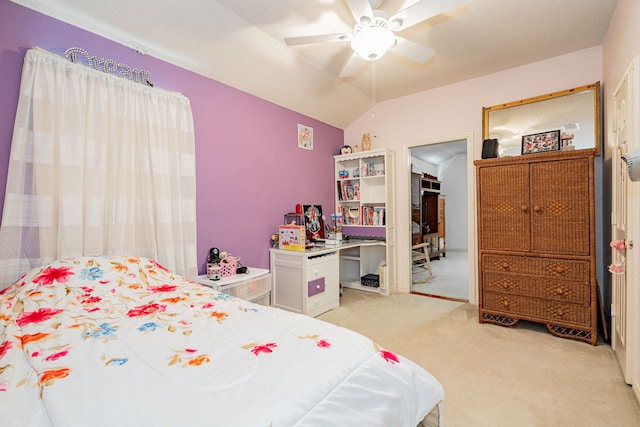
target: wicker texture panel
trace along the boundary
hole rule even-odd
[[[560,162],[544,162],[532,164],[530,170],[531,183],[530,200],[532,213],[531,218],[531,251],[549,254],[568,254],[590,256],[590,243],[588,238],[590,231],[589,223],[590,213],[585,203],[589,198],[589,183],[587,179],[589,163],[586,158]]]
[[[560,337],[573,339],[583,341],[589,343],[597,339],[597,337],[592,330],[585,330],[577,329],[554,325],[546,324],[547,328],[552,334]]]
[[[585,305],[589,305],[591,298],[590,284],[583,282],[575,282],[558,279],[551,279],[536,277],[527,277],[514,275],[484,272],[483,281],[483,292],[495,292],[508,293],[514,295],[528,296],[556,301],[573,303]]]
[[[528,207],[529,203],[528,190],[529,186],[528,171],[528,165],[511,165],[498,168],[483,168],[478,173],[482,185],[479,189],[479,202],[480,216],[479,220],[481,247],[485,249],[492,249],[522,251],[528,251],[530,247],[529,234],[530,221]],[[507,223],[508,229],[504,230]]]
[[[519,319],[511,317],[490,313],[482,312],[480,318],[480,322],[483,323],[483,322],[492,323],[504,326],[513,326],[518,323]]]
[[[590,282],[590,265],[589,261],[566,259],[543,258],[528,256],[503,255],[491,254],[483,254],[481,261],[482,270],[486,272],[512,273],[521,275],[536,276],[586,282]]]
[[[487,310],[508,316],[513,316],[538,321],[544,323],[548,322],[559,323],[566,326],[589,327],[591,322],[590,317],[590,308],[589,306],[552,301],[500,293],[485,292],[483,298],[483,308]]]

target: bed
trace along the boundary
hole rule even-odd
[[[443,388],[433,376],[411,361],[385,349],[360,334],[317,319],[233,298],[178,276],[152,260],[136,257],[80,257],[56,261],[32,270],[0,294],[0,419],[3,427],[16,426],[265,426],[391,426],[442,425]]]

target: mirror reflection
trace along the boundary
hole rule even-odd
[[[522,155],[522,144],[524,136],[556,131],[560,131],[561,139],[558,145],[561,150],[583,149],[596,148],[596,155],[600,155],[600,82],[593,84],[523,100],[483,108],[483,139],[498,139],[498,157]]]

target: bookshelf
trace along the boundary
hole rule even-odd
[[[355,254],[348,251],[342,251],[340,260],[341,270],[341,283],[345,286],[373,292],[387,293],[395,275],[395,229],[393,195],[393,181],[394,153],[386,149],[364,151],[345,155],[335,155],[335,200],[336,212],[342,219],[343,225],[342,229],[343,235],[358,239],[376,239],[383,243],[377,249],[367,248]],[[360,285],[361,276],[368,274],[379,274],[381,270],[385,272],[386,283],[385,290]]]

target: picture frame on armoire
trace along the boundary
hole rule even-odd
[[[560,151],[560,130],[555,130],[535,134],[525,135],[522,138],[522,154],[531,154],[552,151]]]

